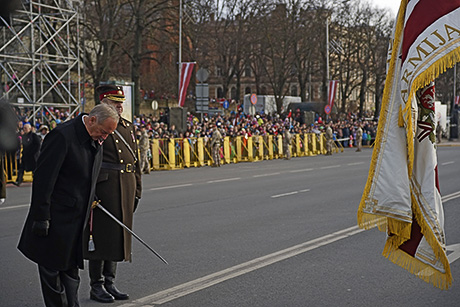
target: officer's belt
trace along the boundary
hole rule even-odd
[[[101,168],[106,169],[121,171],[129,173],[134,173],[135,171],[134,165],[130,163],[126,164],[121,164],[105,162],[102,162]]]

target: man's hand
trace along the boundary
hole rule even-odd
[[[140,199],[140,198],[136,196],[135,199],[134,204],[134,208],[133,212],[135,212],[139,203]]]
[[[44,237],[48,235],[49,223],[48,219],[43,221],[33,221],[32,228],[32,232],[36,235],[40,237]]]

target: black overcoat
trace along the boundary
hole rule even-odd
[[[91,139],[82,121],[82,114],[76,118],[60,125],[51,131],[44,140],[38,160],[33,183],[31,205],[18,246],[19,250],[28,258],[34,262],[47,268],[62,271],[78,267],[83,269],[82,244],[82,233],[89,214],[90,206],[94,196],[96,179],[98,175],[102,159],[102,148]],[[49,234],[45,237],[38,237],[32,231],[32,224],[34,220],[50,220]]]

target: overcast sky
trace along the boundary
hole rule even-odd
[[[401,0],[369,0],[377,6],[381,8],[388,8],[393,12],[394,16],[396,16]]]

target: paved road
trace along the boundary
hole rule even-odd
[[[446,232],[452,271],[455,280],[451,290],[441,291],[411,275],[381,256],[386,235],[376,230],[362,231],[356,227],[356,211],[367,176],[371,152],[369,148],[358,154],[351,149],[332,156],[321,156],[228,165],[218,168],[195,168],[173,171],[155,172],[143,177],[144,194],[135,217],[135,231],[169,261],[170,265],[165,265],[135,241],[133,248],[134,262],[120,264],[118,286],[131,294],[131,301],[117,302],[112,306],[275,306],[456,306],[460,300],[460,248],[460,218],[459,149],[455,147],[441,147],[438,152],[441,190],[445,200]],[[41,306],[42,302],[35,265],[23,257],[15,248],[25,216],[30,195],[30,186],[15,187],[8,187],[8,201],[0,209],[0,248],[2,252],[0,306]],[[86,271],[81,271],[80,301],[82,306],[102,306],[88,299],[88,279]]]

